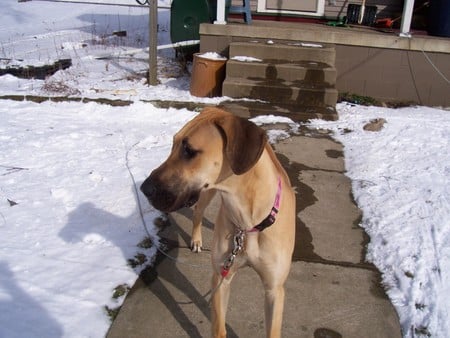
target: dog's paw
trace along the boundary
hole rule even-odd
[[[192,240],[191,243],[191,251],[195,253],[200,253],[202,250],[202,243],[203,242],[199,241]]]

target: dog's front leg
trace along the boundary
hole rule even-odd
[[[193,209],[193,224],[191,240],[191,250],[197,253],[201,252],[202,246],[202,223],[204,212],[207,207],[214,196],[216,192],[215,190],[204,190],[200,195],[200,197]]]
[[[220,337],[221,338],[226,337],[226,314],[228,303],[230,291],[230,283],[232,278],[231,274],[222,280],[221,275],[214,272],[212,279],[212,290],[213,290],[211,311],[212,337],[216,338]]]

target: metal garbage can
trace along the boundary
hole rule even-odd
[[[225,70],[227,58],[222,57],[215,53],[195,53],[194,55],[190,86],[190,93],[195,96],[202,97],[210,97],[221,96],[222,88],[222,84],[225,78]]]

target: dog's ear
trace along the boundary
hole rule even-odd
[[[265,131],[246,119],[234,116],[235,115],[226,115],[216,120],[215,123],[224,138],[225,155],[230,164],[232,170],[234,174],[239,175],[244,173],[250,169],[259,159],[264,149],[267,139]]]

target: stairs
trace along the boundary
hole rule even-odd
[[[250,116],[264,114],[280,114],[289,115],[296,120],[306,120],[312,118],[321,118],[331,120],[338,119],[335,109],[338,93],[335,88],[336,78],[336,69],[334,68],[335,54],[334,46],[306,44],[295,44],[291,42],[282,42],[268,43],[264,41],[251,41],[249,42],[234,42],[230,44],[229,57],[226,67],[226,77],[222,89],[222,95],[234,98],[248,98],[259,101],[247,101],[238,103],[250,112]],[[266,104],[270,102],[270,107]],[[254,58],[252,62],[250,58]]]

